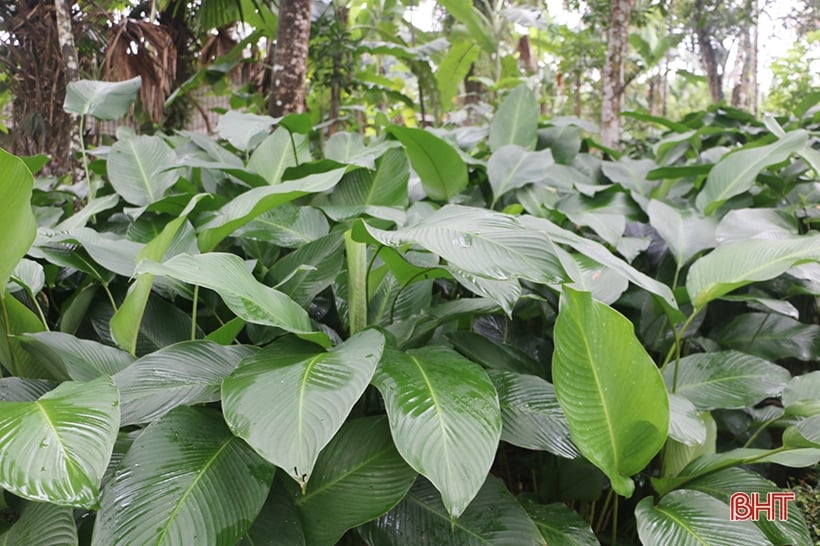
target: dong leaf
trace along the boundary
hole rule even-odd
[[[127,202],[139,206],[146,206],[158,201],[177,180],[178,176],[174,170],[168,170],[175,162],[176,156],[173,150],[160,137],[143,135],[118,141],[113,146],[107,157],[107,170],[111,184],[116,192]]]
[[[753,239],[720,246],[710,253],[696,261],[691,267],[687,277],[686,285],[687,291],[696,309],[702,308],[711,301],[738,288],[754,282],[772,279],[784,273],[794,266],[802,263],[820,260],[820,233],[784,239]]]
[[[51,376],[61,380],[91,381],[101,376],[110,376],[128,367],[135,360],[130,354],[94,341],[80,339],[72,335],[56,332],[39,332],[20,336],[23,347],[51,371]]]
[[[87,383],[66,382],[32,402],[0,402],[0,480],[0,484],[4,489],[24,498],[69,506],[89,508],[96,506],[100,483],[113,447],[119,425],[119,393],[110,378],[103,377]]]
[[[537,141],[537,127],[539,116],[538,106],[533,92],[525,83],[517,87],[507,95],[499,107],[490,126],[489,139],[489,147],[492,152],[496,152],[503,146],[510,144],[515,144],[527,149],[533,149]]]
[[[661,376],[652,360],[636,338],[631,323],[617,311],[592,299],[590,294],[565,287],[561,301],[561,306],[554,330],[553,380],[557,397],[567,419],[572,438],[579,451],[609,477],[616,492],[628,497],[634,492],[634,484],[629,476],[642,470],[659,451],[666,439],[669,425],[669,402]]]
[[[668,544],[678,546],[723,546],[732,545],[767,546],[771,544],[762,532],[750,521],[730,521],[729,505],[699,491],[679,490],[665,495],[658,504],[654,506],[653,497],[646,497],[635,508],[639,538],[644,545]]]
[[[234,433],[248,442],[258,453],[284,470],[304,488],[310,479],[320,451],[330,442],[369,383],[382,353],[385,338],[375,330],[367,330],[351,337],[345,342],[325,353],[313,345],[289,339],[280,340],[241,361],[237,369],[223,382],[222,395],[225,418]]]
[[[468,175],[466,165],[458,153],[450,144],[429,132],[422,129],[404,127],[393,125],[388,128],[388,132],[397,138],[405,148],[411,164],[413,168],[419,176],[426,195],[435,201],[449,201],[466,187],[468,183]]]
[[[702,218],[695,213],[683,211],[657,200],[650,200],[647,209],[651,226],[655,228],[667,243],[679,269],[683,267],[688,261],[700,252],[715,246],[715,231],[718,223],[712,217]]]
[[[394,446],[386,419],[382,417],[370,417],[347,422],[319,456],[312,477],[303,495],[294,485],[293,498],[309,544],[334,546],[347,530],[378,517],[390,510],[402,499],[413,484],[417,475],[415,471],[406,464]]]
[[[488,162],[487,169],[487,176],[496,201],[507,192],[533,182],[539,182],[544,179],[546,169],[555,163],[551,150],[532,152],[514,144],[510,144],[501,147],[493,153]]]
[[[259,144],[248,162],[248,170],[260,175],[268,184],[274,185],[281,183],[284,172],[287,168],[296,166],[303,162],[310,160],[309,149],[309,140],[302,134],[292,134],[284,128],[279,128]]]
[[[119,82],[110,82],[90,80],[81,80],[68,83],[64,104],[64,111],[78,115],[91,115],[98,119],[107,120],[114,120],[124,116],[134,101],[142,83],[141,77],[137,77]]]
[[[787,134],[782,138],[769,145],[741,150],[727,155],[716,164],[709,173],[705,185],[696,198],[696,206],[707,215],[711,215],[721,205],[732,197],[748,191],[752,187],[759,172],[767,166],[785,161],[792,154],[803,148],[807,142],[808,132],[801,130],[796,130]]]
[[[284,294],[257,281],[248,270],[238,256],[222,253],[208,253],[199,255],[180,254],[161,264],[150,262],[143,262],[138,271],[169,277],[214,290],[220,295],[227,306],[238,316],[248,322],[277,327],[305,338],[323,344],[328,343],[326,334],[312,331],[310,320],[306,312],[295,302]]]
[[[23,506],[19,518],[10,529],[0,536],[0,546],[15,546],[19,545],[32,546],[78,546],[77,528],[71,508],[42,502],[26,502]]]
[[[118,546],[144,544],[187,546],[193,544],[208,544],[218,546],[233,546],[247,529],[265,502],[275,470],[241,440],[231,434],[217,411],[201,408],[179,407],[146,429],[135,441],[104,491],[94,529],[92,546]]]
[[[3,228],[0,232],[0,285],[0,300],[4,299],[4,294],[8,280],[18,263],[24,256],[29,249],[36,236],[36,224],[31,205],[33,178],[24,161],[0,148],[0,170],[3,174],[0,178],[0,201],[3,205]]]
[[[430,482],[420,477],[407,495],[394,509],[380,518],[359,528],[360,533],[370,546],[417,546],[426,544],[456,546],[545,546],[547,542],[522,507],[498,479],[490,476],[482,486],[475,498],[458,519],[454,519],[442,503],[440,496]]]
[[[563,503],[557,503],[546,505],[537,504],[529,500],[525,500],[521,503],[540,531],[547,544],[554,544],[568,546],[600,546],[588,522],[581,518],[579,514]]]
[[[389,419],[391,432],[397,448],[409,465],[428,478],[441,493],[444,504],[451,517],[459,517],[478,492],[487,477],[501,433],[502,425],[497,394],[493,385],[481,367],[448,348],[432,346],[405,352],[387,350],[372,381],[382,394]]]

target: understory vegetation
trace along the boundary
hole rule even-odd
[[[86,185],[36,177],[46,157],[17,157],[0,150],[0,306],[0,482],[4,513],[0,543],[11,545],[474,545],[807,545],[818,543],[817,464],[820,457],[820,139],[820,110],[808,99],[787,116],[760,118],[720,105],[674,120],[634,112],[631,118],[655,127],[657,138],[625,143],[622,153],[602,147],[591,124],[572,117],[541,118],[533,91],[523,84],[504,94],[490,124],[435,130],[388,124],[371,136],[341,131],[321,140],[306,113],[276,118],[230,110],[219,119],[218,139],[187,131],[149,136],[121,127],[113,144],[83,151]],[[125,115],[141,84],[137,79],[116,83],[81,81],[69,85],[65,109],[83,118],[116,119]],[[729,503],[732,492],[774,493],[792,488],[798,495],[785,520],[731,521]]]

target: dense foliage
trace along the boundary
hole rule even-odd
[[[715,107],[678,121],[642,116],[665,131],[657,141],[634,147],[634,157],[601,150],[587,124],[573,118],[540,119],[535,96],[523,85],[506,94],[490,126],[429,130],[393,125],[371,139],[341,131],[318,145],[307,115],[279,118],[230,111],[220,119],[218,140],[190,132],[142,137],[122,128],[113,146],[94,149],[87,159],[89,193],[32,177],[45,159],[0,153],[0,194],[4,223],[0,236],[0,365],[0,477],[6,508],[4,544],[179,545],[337,544],[403,545],[480,544],[810,545],[815,538],[796,504],[785,521],[730,522],[728,498],[733,491],[774,492],[820,460],[820,247],[819,110],[806,102],[791,117],[758,119],[732,108]],[[123,115],[139,86],[85,81],[70,86],[65,108],[78,115],[110,119]]]

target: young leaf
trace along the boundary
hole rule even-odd
[[[114,120],[124,116],[135,99],[141,85],[141,77],[137,77],[119,82],[110,82],[90,80],[81,80],[68,83],[64,104],[64,111],[78,115],[91,115],[98,119],[107,120]]]
[[[387,421],[384,417],[371,417],[348,421],[320,455],[315,466],[313,476],[304,493],[293,491],[293,498],[309,544],[334,546],[347,530],[379,517],[395,506],[405,495],[416,479],[417,473],[406,464],[396,449],[391,438]]]
[[[87,383],[66,382],[32,402],[2,402],[0,409],[0,486],[16,495],[32,500],[45,501],[67,506],[90,508],[96,506],[100,482],[111,454],[119,425],[119,393],[110,378],[103,377]]]
[[[36,236],[36,224],[31,205],[33,182],[33,177],[21,159],[0,148],[0,170],[3,174],[0,178],[0,201],[3,205],[3,228],[0,233],[0,300],[4,299],[4,294],[9,277],[29,249]]]
[[[757,147],[741,150],[727,155],[716,164],[709,173],[706,183],[696,199],[696,206],[707,215],[711,215],[719,207],[730,198],[747,191],[752,187],[759,172],[766,166],[785,161],[792,154],[803,148],[807,141],[808,133],[803,130],[795,130],[773,143],[766,146]]]
[[[731,521],[728,505],[702,492],[687,490],[669,492],[655,507],[652,497],[645,497],[635,508],[639,537],[644,545],[668,544],[678,546],[725,546],[732,544],[751,546],[770,546],[770,543],[759,529],[750,521]]]
[[[208,253],[199,255],[180,254],[162,264],[151,262],[142,262],[138,272],[146,272],[155,275],[164,275],[188,283],[197,285],[214,290],[220,295],[227,306],[239,317],[249,322],[277,327],[321,344],[328,344],[326,334],[313,331],[308,315],[298,304],[284,294],[257,281],[238,256],[222,253]]]
[[[508,94],[497,110],[490,127],[489,138],[490,151],[495,152],[505,145],[516,144],[527,149],[533,149],[537,141],[537,127],[539,116],[538,106],[533,91],[525,84],[521,84]]]
[[[455,149],[445,141],[425,130],[392,125],[388,128],[388,132],[396,137],[404,146],[413,168],[419,176],[426,195],[432,199],[439,201],[449,201],[466,187],[468,183],[467,166]]]
[[[554,329],[553,377],[556,394],[569,424],[571,435],[579,451],[609,477],[616,492],[628,498],[634,492],[634,484],[629,476],[642,470],[659,451],[666,439],[669,425],[669,403],[661,375],[651,358],[635,336],[631,322],[613,309],[592,299],[590,294],[564,287],[559,314]]]
[[[248,442],[258,453],[284,470],[303,487],[308,483],[320,452],[334,436],[369,383],[382,354],[385,338],[377,331],[367,329],[327,352],[317,351],[318,347],[289,339],[280,340],[240,362],[239,367],[223,382],[222,395],[225,418],[234,433]]]
[[[696,309],[701,309],[709,302],[742,286],[758,281],[773,279],[798,264],[813,261],[820,261],[820,233],[785,239],[753,239],[720,246],[707,255],[698,259],[691,267],[688,274],[686,284],[687,291]]]
[[[418,546],[423,544],[457,546],[546,546],[546,542],[533,522],[522,507],[497,477],[489,476],[481,487],[474,499],[458,519],[454,519],[442,503],[439,494],[430,482],[420,477],[405,498],[391,511],[380,518],[359,528],[359,532],[370,546]]]
[[[372,382],[382,394],[389,419],[392,436],[399,451],[411,467],[428,478],[441,493],[444,504],[452,517],[458,517],[470,503],[484,482],[493,460],[501,433],[502,423],[496,391],[483,369],[450,349],[432,346],[406,352],[387,350]]]
[[[234,546],[241,535],[246,531],[264,503],[273,478],[274,468],[259,457],[241,440],[232,435],[217,412],[202,408],[179,407],[146,429],[134,442],[122,462],[112,481],[106,486],[94,527],[92,546],[120,546],[142,544],[161,544],[169,546],[187,546],[193,544],[207,544],[217,546]]]

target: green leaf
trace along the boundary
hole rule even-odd
[[[107,157],[107,171],[111,184],[116,192],[127,202],[139,206],[149,205],[161,199],[167,190],[177,182],[178,174],[173,170],[167,170],[175,164],[176,154],[160,137],[143,135],[118,141],[112,147]]]
[[[307,206],[297,206],[290,204],[283,204],[257,217],[236,232],[236,236],[244,240],[256,240],[269,242],[277,246],[288,248],[296,248],[327,235],[329,231],[329,223],[320,210]]]
[[[19,262],[30,248],[36,236],[36,224],[31,205],[32,190],[34,181],[30,172],[22,160],[0,148],[0,170],[3,174],[0,178],[0,201],[3,205],[3,228],[0,232],[0,285],[0,303],[4,298],[4,292],[10,276]]]
[[[306,136],[299,134],[292,134],[284,128],[279,128],[264,140],[255,150],[248,163],[249,170],[260,175],[269,184],[273,185],[281,183],[283,174],[287,168],[296,166],[310,160],[309,147],[309,140]]]
[[[497,110],[490,126],[489,135],[489,147],[492,152],[499,150],[503,145],[516,144],[527,149],[533,149],[537,141],[537,126],[539,118],[539,112],[534,93],[525,83],[517,87],[507,95]]]
[[[387,130],[401,142],[405,149],[413,168],[419,176],[426,195],[430,198],[439,201],[449,201],[466,187],[468,183],[468,176],[467,167],[459,154],[450,144],[429,132],[421,129],[390,125]]]
[[[29,352],[24,349],[19,334],[44,331],[45,327],[38,316],[16,298],[10,297],[0,301],[0,343],[0,363],[15,376],[25,378],[57,379],[49,368],[45,366]],[[7,331],[12,335],[6,335]]]
[[[592,298],[590,294],[564,287],[560,310],[554,330],[553,380],[557,397],[567,419],[572,437],[579,451],[609,477],[616,492],[628,498],[634,492],[634,484],[629,476],[642,470],[659,451],[666,439],[669,425],[669,403],[661,375],[651,358],[635,336],[631,322],[618,312]]]
[[[0,546],[78,546],[77,528],[71,508],[40,502],[26,502],[21,511],[19,518],[10,529],[0,536]]]
[[[678,394],[670,394],[668,395],[670,404],[670,420],[669,437],[687,446],[703,445],[707,440],[707,427],[702,416],[698,411],[695,405],[687,398]]]
[[[81,80],[68,83],[63,109],[67,112],[79,115],[90,115],[103,120],[114,120],[124,116],[134,101],[141,86],[141,78],[138,76],[131,79],[118,82],[110,82],[90,80]]]
[[[477,7],[470,0],[440,0],[440,4],[456,19],[465,26],[471,38],[475,39],[476,41],[486,53],[492,54],[496,52],[498,47],[498,43],[490,23]]]
[[[471,274],[497,280],[520,278],[547,284],[558,283],[565,279],[566,275],[549,238],[536,231],[526,228],[515,217],[479,208],[451,205],[447,205],[429,216],[420,224],[395,231],[383,231],[360,222],[354,226],[354,237],[363,242],[376,242],[389,246],[398,246],[408,243],[417,244],[440,256],[456,267]]]
[[[576,156],[580,152],[581,146],[581,130],[576,126],[567,123],[567,125],[544,128],[537,131],[539,148],[547,148],[551,150],[552,156],[557,164],[571,165]]]
[[[129,366],[135,359],[124,351],[89,340],[83,340],[71,335],[58,332],[40,332],[21,335],[18,339],[22,342],[22,347],[36,357],[40,363],[51,371],[51,376],[60,380],[90,381],[102,376],[110,376]]]
[[[725,503],[729,503],[731,494],[737,492],[765,494],[782,491],[776,485],[755,472],[739,468],[729,468],[697,479],[688,483],[687,488],[703,492]],[[791,504],[788,511],[788,518],[781,520],[768,521],[765,516],[754,522],[757,526],[773,544],[792,544],[798,546],[811,546],[812,542],[803,515],[796,506]]]
[[[474,332],[458,331],[452,333],[447,336],[455,349],[469,359],[489,369],[539,376],[543,376],[546,371],[543,364],[533,359],[523,351],[510,344],[495,342],[480,334]]]
[[[551,150],[544,150],[536,152],[530,152],[515,144],[509,144],[501,147],[491,155],[487,165],[487,175],[495,201],[507,192],[530,183],[543,181],[545,175],[545,169],[554,164]]]
[[[480,53],[480,47],[469,41],[465,40],[453,43],[436,71],[436,79],[443,110],[447,111],[452,109],[454,99],[457,95],[459,86],[467,75],[472,65],[477,59]]]
[[[239,150],[247,152],[255,148],[266,137],[277,120],[269,116],[260,115],[229,110],[218,121],[217,130],[219,138],[227,140],[230,144]]]
[[[272,481],[274,469],[257,455],[242,441],[231,434],[218,412],[202,408],[179,407],[146,429],[133,443],[113,479],[105,488],[95,523],[92,546],[145,545],[154,544],[186,546],[194,544],[233,546],[247,529],[263,505]]]
[[[782,402],[787,414],[806,417],[814,415],[820,414],[820,398],[817,394],[820,390],[820,371],[814,371],[793,378],[786,386],[782,394]]]
[[[371,417],[347,422],[319,456],[311,479],[303,495],[294,485],[293,498],[309,544],[334,546],[347,530],[379,517],[391,509],[402,499],[413,484],[417,475],[415,471],[406,464],[396,449],[391,438],[387,421],[384,417]]]
[[[307,244],[277,261],[271,269],[270,277],[279,283],[278,289],[289,296],[295,301],[304,307],[308,307],[319,293],[332,284],[341,271],[344,258],[344,244],[343,236],[339,233],[333,233]]]
[[[558,402],[553,386],[540,377],[501,370],[491,370],[487,372],[493,382],[498,393],[503,423],[502,440],[517,446],[529,449],[546,451],[567,458],[577,458],[579,454],[570,437],[569,427]]]
[[[234,433],[245,440],[261,455],[281,468],[304,487],[310,479],[320,451],[330,442],[371,380],[382,353],[384,338],[378,331],[368,330],[353,336],[345,342],[327,352],[317,352],[318,347],[290,339],[280,340],[240,362],[239,367],[223,382],[222,395],[225,418]]]
[[[206,223],[198,228],[199,245],[202,252],[207,252],[213,250],[217,244],[236,230],[263,213],[281,204],[289,202],[308,194],[326,191],[332,189],[341,179],[345,172],[345,167],[326,172],[309,175],[301,179],[288,181],[271,186],[255,188],[245,192],[228,203],[223,207]]]
[[[700,252],[715,247],[715,231],[717,227],[717,221],[711,217],[703,218],[691,211],[678,209],[660,201],[652,200],[648,203],[647,212],[651,226],[655,228],[668,245],[679,269],[683,267],[688,261]]]
[[[729,505],[699,491],[681,490],[668,493],[655,507],[652,497],[645,497],[635,508],[639,538],[644,545],[668,544],[678,546],[726,546],[731,544],[753,546],[770,546],[770,543],[759,529],[750,521],[730,521]]]
[[[394,509],[377,520],[359,528],[359,533],[370,546],[418,546],[423,544],[457,546],[543,546],[547,544],[532,520],[499,479],[489,476],[473,501],[458,519],[454,519],[442,503],[438,491],[425,479],[420,477],[405,498]]]
[[[302,523],[291,496],[279,480],[275,480],[272,486],[265,504],[251,527],[243,536],[236,546],[305,546],[306,544]]]
[[[722,351],[724,352],[698,353],[682,358],[678,364],[676,389],[673,384],[675,377],[675,362],[670,363],[663,372],[665,382],[671,391],[688,399],[700,410],[709,410],[718,408],[729,409],[739,409],[751,406],[770,396],[779,396],[791,376],[786,369],[755,356],[735,351]]]
[[[222,382],[235,368],[241,359],[254,353],[254,349],[247,346],[222,346],[203,339],[178,343],[143,356],[127,368],[112,377],[121,392],[121,425],[125,426],[155,421],[177,406],[220,401]]]
[[[697,309],[703,308],[709,302],[740,287],[754,282],[772,279],[787,271],[795,265],[807,262],[820,260],[820,233],[785,239],[753,239],[720,246],[707,255],[697,260],[691,267],[687,276],[686,287],[692,301]]]
[[[26,379],[15,377],[0,378],[0,401],[11,401],[16,402],[35,401],[43,395],[54,388],[56,384],[48,380],[32,379]]]
[[[520,502],[536,525],[547,543],[562,546],[600,546],[588,522],[581,518],[579,514],[562,503],[557,503],[546,505],[537,504],[529,500],[524,500]]]
[[[387,350],[372,382],[383,396],[393,438],[399,451],[411,467],[428,478],[440,492],[448,512],[454,518],[462,514],[482,486],[492,463],[501,433],[502,423],[496,391],[483,369],[450,349],[432,346],[406,352]]]
[[[321,344],[328,344],[327,338],[324,333],[312,331],[310,320],[306,312],[295,302],[284,294],[257,281],[245,266],[244,262],[236,255],[221,253],[209,253],[198,255],[180,254],[162,264],[143,262],[138,272],[146,272],[156,275],[164,275],[184,282],[201,286],[216,291],[231,310],[242,319],[252,323],[277,327]]]
[[[772,361],[793,358],[809,362],[820,360],[820,326],[813,324],[805,324],[789,317],[765,313],[745,313],[735,317],[718,331],[715,339],[723,346],[753,354]]]
[[[119,425],[119,393],[110,378],[103,377],[87,383],[65,382],[36,401],[0,403],[0,453],[4,454],[0,462],[0,484],[5,489],[24,498],[69,506],[91,508],[96,506],[100,482],[111,454]]]
[[[788,133],[784,137],[769,145],[744,149],[727,155],[716,164],[709,173],[705,185],[696,198],[696,206],[707,215],[714,213],[717,208],[733,196],[746,192],[752,187],[759,172],[767,166],[785,161],[793,153],[804,147],[807,141],[808,133],[803,130],[798,130]]]

